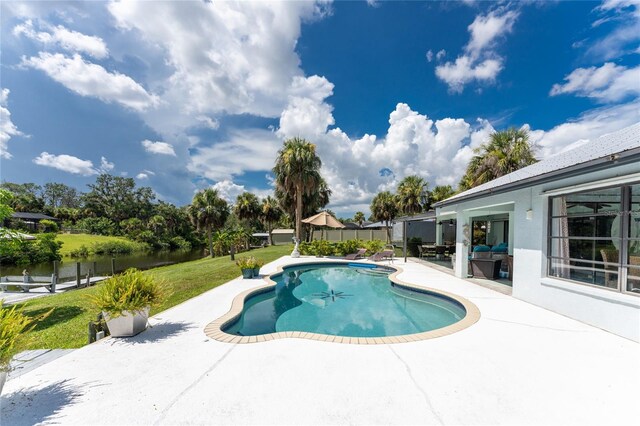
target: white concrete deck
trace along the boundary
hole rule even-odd
[[[633,342],[413,262],[396,264],[405,270],[400,279],[450,291],[467,298],[478,306],[483,317],[474,325],[453,335],[417,342],[388,345],[352,345],[297,339],[284,339],[252,344],[233,345],[210,340],[203,333],[204,326],[227,311],[236,293],[259,284],[258,280],[235,280],[158,315],[152,319],[153,328],[131,339],[107,339],[72,352],[7,382],[1,400],[0,425],[28,425],[40,423],[87,424],[596,424],[635,424],[640,387],[640,345]],[[288,257],[263,267],[262,273],[275,270],[276,264],[292,262]]]

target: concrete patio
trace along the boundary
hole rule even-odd
[[[395,262],[404,270],[399,279],[458,294],[478,305],[482,318],[473,326],[451,335],[419,342],[379,345],[351,345],[299,339],[281,339],[261,343],[234,345],[208,339],[202,331],[207,324],[227,312],[235,294],[262,283],[258,280],[237,279],[151,318],[152,328],[131,339],[106,339],[72,352],[13,379],[10,375],[1,398],[0,424],[5,425],[29,425],[42,423],[87,424],[583,424],[629,424],[637,422],[637,407],[640,378],[640,345],[625,339],[414,262]],[[262,273],[274,271],[278,265],[295,261],[286,256],[262,268]]]

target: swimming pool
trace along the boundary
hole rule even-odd
[[[241,304],[234,301],[235,313],[231,312],[217,322],[217,327],[208,327],[208,334],[219,340],[247,343],[271,339],[262,337],[306,337],[324,341],[317,336],[333,336],[351,343],[389,343],[383,340],[391,338],[391,342],[407,341],[407,339],[392,339],[398,336],[425,336],[436,331],[454,327],[467,317],[469,306],[476,307],[467,301],[461,301],[437,291],[419,288],[389,277],[400,268],[389,268],[367,263],[342,263],[304,264],[287,266],[281,272],[270,276],[271,284],[241,295]]]

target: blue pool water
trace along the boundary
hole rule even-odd
[[[223,329],[226,333],[245,336],[258,335],[283,331],[300,331],[339,336],[360,337],[378,337],[411,334],[442,328],[461,320],[466,314],[464,307],[456,301],[444,296],[414,290],[391,283],[387,276],[393,271],[364,264],[327,264],[321,265],[304,265],[286,268],[283,273],[271,277],[276,283],[275,288],[248,298],[245,302],[243,312],[237,320]]]

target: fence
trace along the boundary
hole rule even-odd
[[[385,241],[387,240],[387,234],[386,230],[362,229],[340,229],[338,230],[314,230],[313,235],[313,240],[326,240],[332,242],[334,242],[357,239],[357,240],[370,241],[375,239]]]

